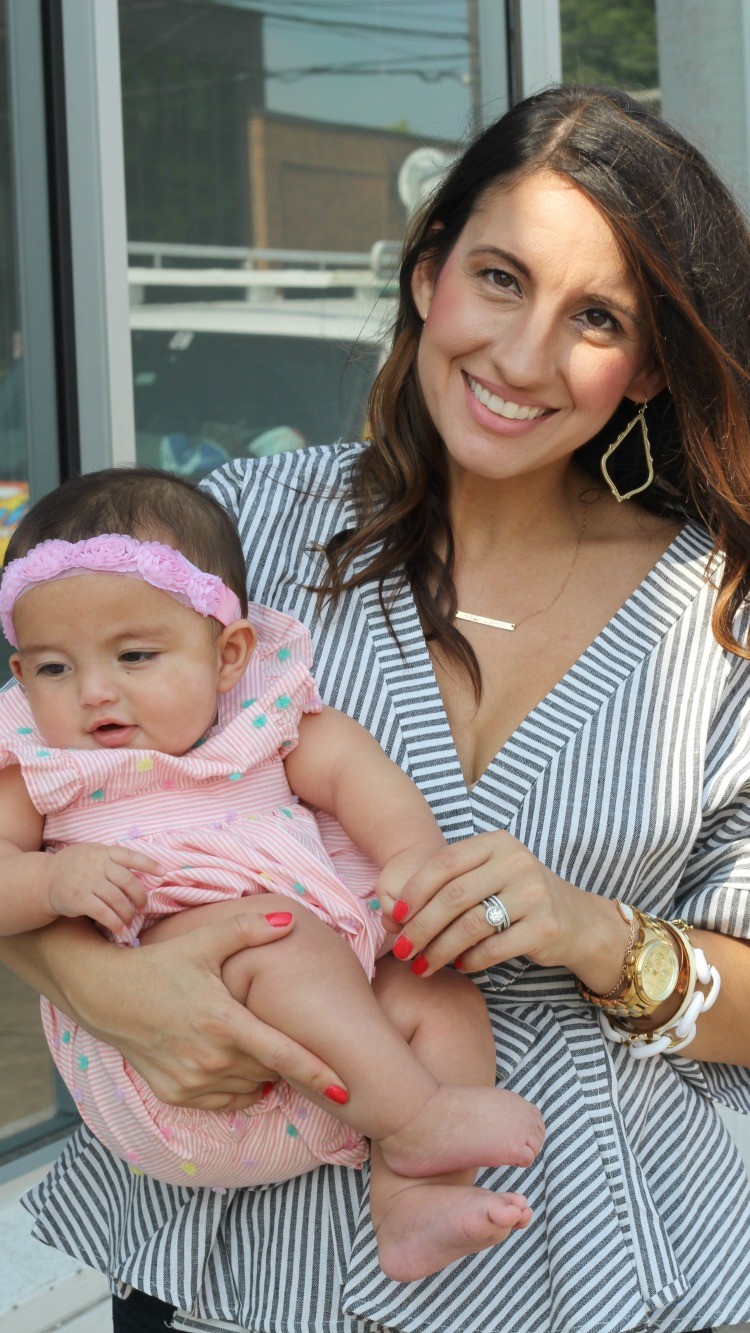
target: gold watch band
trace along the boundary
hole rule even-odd
[[[679,921],[669,922],[654,917],[630,905],[623,905],[636,926],[635,938],[631,937],[625,956],[620,982],[614,990],[602,995],[592,992],[579,980],[575,983],[583,999],[604,1011],[607,1016],[622,1023],[628,1020],[647,1018],[668,999],[677,993],[682,997],[690,987],[692,952],[685,941],[686,923]]]

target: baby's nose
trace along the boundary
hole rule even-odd
[[[86,707],[95,707],[107,702],[111,702],[116,696],[116,690],[113,680],[107,673],[99,671],[85,673],[80,679],[79,686],[79,697],[82,705]]]

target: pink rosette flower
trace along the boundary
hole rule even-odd
[[[189,599],[188,588],[198,570],[175,549],[160,543],[143,543],[137,553],[137,569],[142,578],[156,587],[179,597]]]
[[[195,610],[204,616],[214,615],[220,598],[222,585],[217,576],[200,572],[196,572],[186,591]]]
[[[30,586],[57,576],[69,568],[74,562],[73,548],[66,541],[51,539],[41,543],[31,550],[25,559],[15,560],[8,569],[18,566],[20,571],[25,564],[22,581]]]
[[[137,557],[139,544],[135,539],[121,534],[102,534],[75,544],[72,548],[72,563],[82,570],[88,569],[101,572],[137,572]]]

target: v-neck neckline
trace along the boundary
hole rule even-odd
[[[400,721],[412,776],[436,809],[444,807],[442,820],[447,836],[470,836],[477,804],[493,803],[500,827],[511,821],[524,797],[553,758],[649,654],[688,607],[705,581],[704,568],[712,546],[706,532],[690,521],[686,523],[638,585],[552,689],[526,714],[471,787],[467,787],[411,588],[399,573],[386,580],[384,597],[398,644],[389,630],[375,582],[360,589],[378,655]]]

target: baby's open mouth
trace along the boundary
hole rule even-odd
[[[110,745],[116,745],[129,738],[135,733],[135,727],[131,724],[121,723],[110,720],[97,724],[90,729],[90,734],[96,741],[105,746]]]

